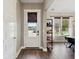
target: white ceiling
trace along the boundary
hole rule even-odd
[[[41,3],[45,0],[21,0],[21,2],[26,3]]]
[[[57,12],[75,12],[75,0],[54,0],[54,1],[50,7],[49,6],[48,11]]]

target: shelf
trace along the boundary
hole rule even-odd
[[[51,27],[47,27],[46,30],[50,30],[54,28]]]
[[[47,49],[50,50],[51,50],[53,46],[52,42],[53,44],[53,20],[52,19],[48,19],[46,22],[46,30],[47,36],[46,34],[47,38],[46,37],[47,41]]]
[[[51,43],[50,39],[49,41],[46,42]]]
[[[48,43],[52,43],[54,41],[52,40],[47,40]]]

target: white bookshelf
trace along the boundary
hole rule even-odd
[[[51,50],[53,46],[53,20],[51,19],[47,19],[46,22],[46,35],[47,45],[47,49],[51,51]]]

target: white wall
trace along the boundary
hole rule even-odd
[[[71,37],[75,36],[75,18],[74,17],[70,17],[69,24],[69,34]]]
[[[20,0],[17,0],[17,4],[16,11],[17,16],[16,14],[17,18],[16,17],[17,21],[17,39],[16,46],[16,50],[17,52],[15,53],[19,53],[18,52],[21,47],[21,42],[22,44],[21,39],[21,4]]]

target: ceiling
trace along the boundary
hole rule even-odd
[[[54,1],[48,9],[48,11],[57,12],[75,12],[75,0],[54,0]]]
[[[75,0],[55,0],[52,2],[52,4],[50,4],[49,8],[48,8],[48,11],[51,11],[51,12],[75,12]],[[44,2],[44,0],[21,0],[21,2],[23,2],[23,3],[43,3]],[[48,1],[48,0],[47,0]],[[50,1],[50,0],[49,1]]]
[[[26,3],[43,3],[44,0],[21,0],[21,2]]]

